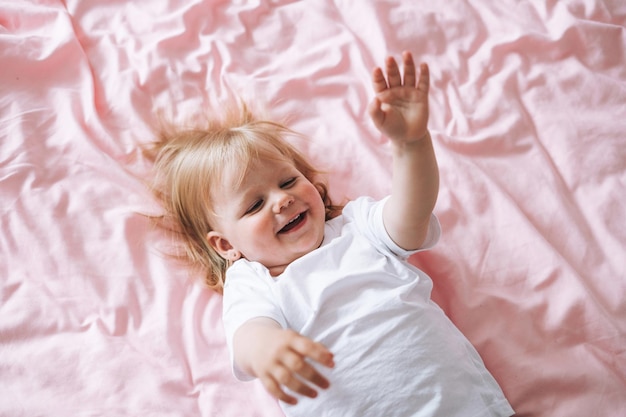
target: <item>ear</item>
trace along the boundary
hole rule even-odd
[[[241,253],[235,249],[227,239],[220,233],[216,231],[210,231],[207,235],[207,239],[210,246],[223,258],[230,261],[235,261],[241,257]]]

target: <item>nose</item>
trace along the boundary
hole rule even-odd
[[[294,202],[294,198],[288,193],[282,190],[277,191],[274,204],[274,212],[278,214],[285,208],[289,206]]]

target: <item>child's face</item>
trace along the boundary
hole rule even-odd
[[[301,174],[290,161],[260,161],[253,163],[241,185],[237,188],[233,175],[228,176],[220,188],[212,197],[214,212],[218,214],[212,219],[214,230],[208,234],[210,244],[226,259],[235,260],[240,256],[249,260],[258,262],[267,267],[272,275],[279,275],[289,263],[317,248],[321,245],[324,236],[325,208],[319,192],[313,184]]]

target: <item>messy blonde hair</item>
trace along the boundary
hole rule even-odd
[[[244,103],[223,112],[223,118],[207,118],[200,126],[190,127],[162,126],[153,147],[147,154],[154,160],[155,176],[153,182],[153,190],[165,209],[165,215],[158,220],[178,237],[184,249],[177,255],[205,272],[205,282],[208,287],[221,294],[224,284],[226,271],[231,262],[223,258],[210,246],[207,235],[212,229],[210,214],[214,214],[210,196],[213,189],[222,183],[227,169],[233,170],[241,183],[252,162],[258,160],[286,160],[292,163],[318,190],[326,208],[326,220],[333,218],[340,213],[342,207],[333,205],[328,194],[327,185],[321,181],[321,172],[315,169],[295,147],[287,142],[287,138],[301,136],[280,123],[256,119]]]

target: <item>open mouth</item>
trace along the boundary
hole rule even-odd
[[[278,232],[279,233],[286,233],[298,227],[304,221],[306,216],[306,212],[302,212],[295,217]]]

